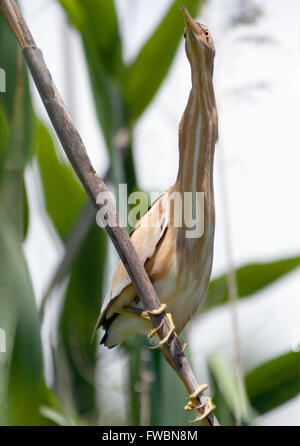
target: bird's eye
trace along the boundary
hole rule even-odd
[[[206,38],[207,37],[209,36],[209,32],[207,30],[205,33]]]
[[[186,38],[186,32],[184,32],[184,38]]]

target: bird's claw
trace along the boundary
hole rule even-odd
[[[167,343],[170,337],[173,333],[175,330],[175,326],[173,322],[172,317],[170,313],[167,313],[166,315],[169,321],[170,327],[168,334],[161,340],[157,346],[151,347],[150,348],[154,350],[155,349],[161,348],[163,345]],[[150,338],[154,336],[159,330],[161,327],[163,323],[163,320],[160,325],[157,327],[152,329],[148,335],[148,338]]]
[[[172,317],[171,313],[166,313],[170,326],[170,328],[168,334],[161,340],[157,346],[151,347],[150,348],[154,350],[155,349],[161,348],[163,345],[167,343],[170,337],[175,331],[175,326]],[[155,315],[159,315],[161,314],[166,310],[167,306],[164,302],[160,307],[151,311],[149,310],[142,312],[145,313],[144,318],[149,318],[149,314]],[[159,325],[151,330],[148,334],[148,338],[151,338],[157,334],[157,333],[161,328],[163,324],[163,320]],[[187,345],[187,344],[177,337],[179,342],[182,348],[180,352],[180,354],[184,351]],[[177,336],[176,333],[174,334]]]
[[[159,315],[163,313],[166,310],[167,306],[165,303],[160,306],[160,307],[153,310],[145,310],[140,313],[140,316],[144,319],[150,321],[151,319],[149,315],[149,314],[154,315]],[[154,336],[161,327],[162,326],[162,322],[158,327],[155,328],[150,332],[148,337],[151,337]],[[152,332],[154,333],[150,336],[150,335]]]
[[[191,402],[195,400],[199,395],[208,389],[208,385],[206,384],[201,384],[188,398]]]
[[[165,303],[158,308],[151,311],[149,310],[148,310],[143,313],[146,313],[149,319],[149,314],[155,315],[159,315],[163,313],[166,310],[167,306]],[[151,330],[148,335],[148,338],[151,338],[157,334],[157,333],[161,328],[163,324],[163,320],[159,325]]]
[[[196,419],[189,421],[192,423],[196,423],[201,421],[205,418],[212,413],[215,408],[215,406],[212,401],[212,398],[210,397],[205,397],[206,399],[206,408],[204,412],[200,415],[195,418]],[[204,406],[204,404],[200,404],[201,408],[205,407]]]
[[[201,421],[209,415],[215,408],[211,398],[205,396],[205,402],[204,402],[200,404],[197,402],[197,398],[199,394],[207,390],[208,386],[207,384],[201,384],[197,390],[191,394],[188,398],[188,402],[184,408],[186,411],[195,410],[199,410],[204,409],[203,413],[195,418],[196,419],[189,421],[192,423],[200,422]]]
[[[156,335],[158,331],[159,331],[163,324],[163,320],[158,326],[152,329],[151,330],[148,334],[147,336],[149,339]]]
[[[167,306],[164,302],[160,307],[155,309],[151,311],[149,310],[145,311],[149,314],[155,315],[159,315],[161,314],[166,310]]]

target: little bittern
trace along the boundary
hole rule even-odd
[[[173,321],[171,327],[179,334],[197,310],[205,297],[212,267],[215,218],[213,184],[213,165],[215,144],[218,136],[216,106],[212,80],[215,51],[212,37],[205,26],[193,20],[187,11],[182,7],[185,21],[185,49],[191,68],[192,86],[188,102],[179,126],[179,168],[176,183],[158,199],[136,225],[130,238],[146,270],[162,303],[161,312],[166,308]],[[99,318],[95,329],[102,327],[105,332],[101,343],[109,347],[117,345],[135,333],[148,331],[152,328],[149,316],[145,310],[123,264],[119,262],[116,269]],[[185,192],[191,192],[194,201],[197,192],[201,192],[204,199],[202,209],[203,215],[195,215],[205,223],[201,236],[191,238],[186,236],[188,227],[182,217],[182,225],[173,224],[180,212],[183,216],[185,206]],[[183,205],[175,207],[173,197],[175,192],[181,194]],[[155,225],[147,224],[152,221],[156,221]],[[150,337],[156,333],[152,329]]]

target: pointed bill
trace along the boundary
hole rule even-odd
[[[195,33],[197,33],[199,32],[199,28],[197,23],[191,16],[187,10],[184,6],[181,6],[181,8],[183,12],[184,18],[186,25],[187,28]]]

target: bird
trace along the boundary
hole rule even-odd
[[[177,177],[174,185],[164,192],[152,205],[148,211],[137,223],[131,232],[131,240],[162,304],[157,310],[157,315],[166,310],[170,321],[170,331],[168,336],[157,345],[162,347],[173,331],[178,336],[199,308],[205,297],[212,270],[215,222],[215,214],[213,180],[213,170],[215,146],[218,136],[218,119],[213,84],[215,49],[212,37],[206,26],[194,20],[186,9],[182,6],[185,25],[185,50],[191,69],[191,91],[179,127],[179,165]],[[115,347],[134,334],[148,332],[148,337],[154,337],[157,331],[152,329],[151,321],[121,260],[116,267],[95,328],[94,333],[101,327],[105,331],[100,343],[109,348]],[[196,226],[202,222],[203,229],[201,235],[193,237],[189,235],[190,226],[186,222],[184,216],[186,208],[197,210],[196,193],[201,191],[203,199],[202,214],[196,215]],[[176,205],[177,196],[181,197],[181,205]],[[186,197],[188,192],[192,199]]]

